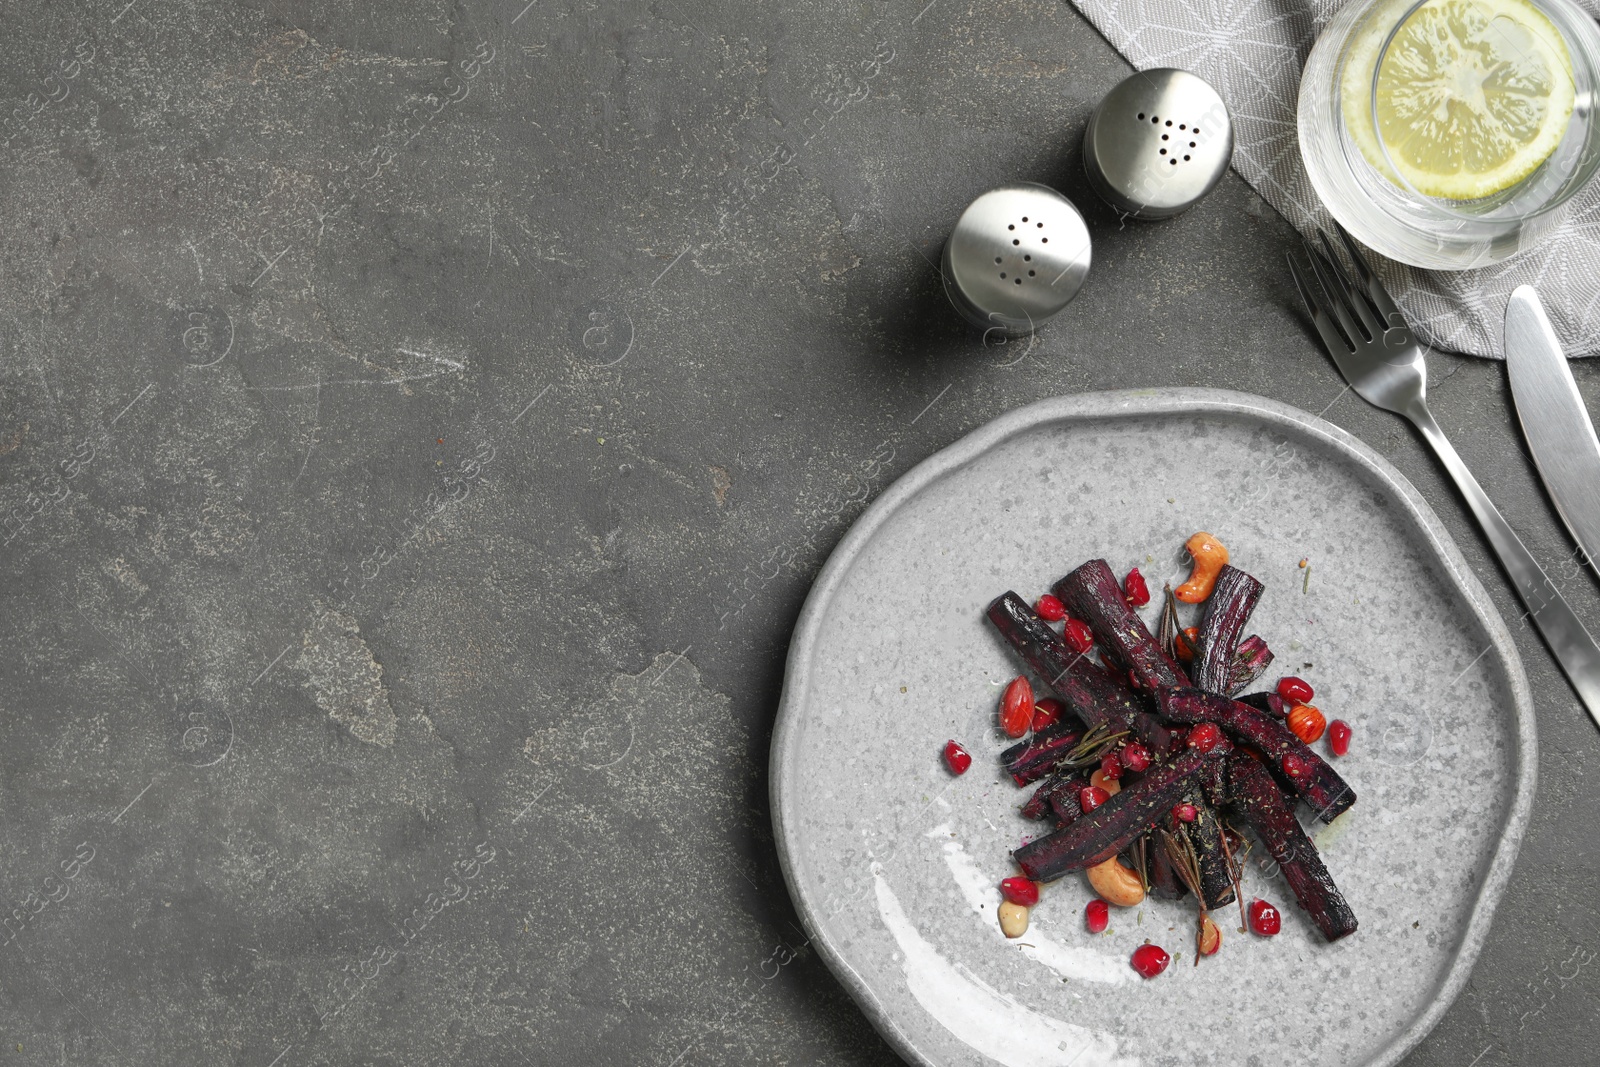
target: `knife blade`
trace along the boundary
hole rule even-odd
[[[1511,388],[1520,423],[1539,472],[1558,511],[1592,567],[1600,572],[1600,443],[1563,352],[1534,287],[1521,284],[1511,294],[1504,322],[1504,346]]]

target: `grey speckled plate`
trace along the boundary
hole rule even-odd
[[[913,469],[877,500],[840,544],[813,588],[793,641],[771,757],[773,813],[785,877],[816,946],[880,1030],[913,1064],[1048,1067],[1313,1064],[1392,1065],[1437,1021],[1466,978],[1514,861],[1534,791],[1535,732],[1528,688],[1507,629],[1422,497],[1379,455],[1324,420],[1259,397],[1205,389],[1079,395],[1040,402],[1002,417]],[[995,709],[1000,687],[1019,667],[981,616],[988,601],[1010,587],[1031,599],[1078,562],[1102,555],[1119,571],[1140,565],[1153,588],[1182,577],[1181,544],[1195,529],[1211,530],[1268,589],[1251,623],[1278,655],[1268,678],[1295,672],[1316,686],[1318,706],[1355,726],[1351,754],[1339,763],[1360,799],[1334,826],[1312,828],[1328,866],[1358,914],[1360,931],[1332,946],[1322,942],[1275,873],[1252,860],[1244,890],[1283,907],[1284,931],[1272,940],[1236,933],[1238,909],[1221,914],[1223,951],[1193,967],[1193,906],[1166,900],[1115,913],[1109,933],[1089,936],[1081,919],[1090,890],[1078,874],[1048,886],[1024,938],[1008,943],[996,927],[997,881],[1015,872],[1007,852],[1039,826],[1015,814],[1025,794],[999,773]],[[1179,957],[1156,981],[1137,978],[1128,957],[1148,937]],[[959,779],[945,772],[939,750],[952,737],[973,752],[973,768]]]

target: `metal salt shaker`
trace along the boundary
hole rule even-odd
[[[1081,214],[1067,198],[1047,186],[1023,181],[986,192],[973,201],[959,218],[943,249],[942,272],[946,292],[953,305],[971,324],[984,329],[1000,329],[1007,336],[1023,336],[1058,313],[1077,293],[1090,267],[1091,239]]]

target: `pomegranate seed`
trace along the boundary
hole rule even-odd
[[[1214,723],[1203,722],[1196,725],[1189,731],[1187,741],[1188,746],[1207,753],[1218,746],[1223,740],[1221,729]]]
[[[1137,772],[1142,772],[1149,767],[1151,759],[1149,751],[1141,744],[1137,742],[1130,742],[1121,749],[1120,762],[1125,770]]]
[[[1190,823],[1196,820],[1198,813],[1196,807],[1190,803],[1185,802],[1177,805],[1172,809],[1172,813],[1175,818],[1181,822]]]
[[[1335,756],[1343,756],[1347,754],[1352,733],[1352,729],[1349,724],[1341,720],[1335,720],[1328,726],[1329,747]]]
[[[1170,963],[1170,957],[1166,951],[1154,944],[1145,944],[1135,950],[1132,957],[1132,966],[1143,978],[1150,979],[1162,973]]]
[[[1116,781],[1121,777],[1123,768],[1120,760],[1116,754],[1109,752],[1102,756],[1100,770],[1101,774],[1108,780]]]
[[[1105,789],[1093,786],[1087,786],[1080,789],[1078,798],[1080,808],[1084,814],[1090,813],[1107,801],[1111,796]]]
[[[1033,731],[1037,732],[1042,730],[1056,722],[1064,710],[1064,705],[1057,698],[1044,698],[1036,702],[1031,726]]]
[[[1209,916],[1205,916],[1201,922],[1201,927],[1198,934],[1198,951],[1203,956],[1212,956],[1220,949],[1221,941],[1221,931]]]
[[[1312,744],[1322,736],[1325,728],[1325,718],[1317,707],[1307,704],[1297,704],[1289,710],[1285,721],[1290,729],[1303,743]]]
[[[1029,879],[1018,876],[1004,878],[1000,884],[1001,893],[1007,901],[1026,907],[1030,907],[1038,903],[1040,896],[1038,885]]]
[[[1087,654],[1093,646],[1094,640],[1092,629],[1084,621],[1077,619],[1069,619],[1066,623],[1063,634],[1066,643],[1076,652],[1080,654]]]
[[[956,775],[964,774],[969,768],[972,762],[972,757],[962,746],[952,739],[948,741],[943,750],[944,759],[951,772]]]
[[[1281,761],[1281,767],[1284,774],[1292,779],[1299,779],[1309,774],[1311,768],[1309,762],[1298,753],[1290,751],[1284,754]]]
[[[1130,605],[1136,607],[1148,604],[1150,600],[1150,595],[1146,582],[1138,568],[1133,568],[1128,573],[1124,580],[1123,586],[1125,598]]]
[[[1060,621],[1066,617],[1066,610],[1061,600],[1055,596],[1047,593],[1040,596],[1036,604],[1037,614],[1047,621]]]
[[[1090,933],[1099,933],[1105,931],[1109,923],[1109,906],[1104,900],[1096,898],[1089,901],[1086,906],[1085,913],[1086,923]]]
[[[1256,934],[1263,936],[1273,936],[1281,931],[1281,914],[1273,905],[1262,899],[1255,899],[1248,907],[1249,922],[1252,929]]]
[[[1286,700],[1292,703],[1308,703],[1313,699],[1314,693],[1313,688],[1302,679],[1292,676],[1285,676],[1279,680],[1276,689],[1277,693]]]
[[[1004,692],[1000,706],[999,721],[1001,727],[1008,737],[1019,738],[1027,733],[1032,721],[1035,704],[1031,686],[1026,677],[1020,676],[1009,683]]]

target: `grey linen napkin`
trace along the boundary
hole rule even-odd
[[[1305,235],[1331,221],[1312,188],[1301,161],[1295,122],[1300,70],[1317,34],[1342,4],[1296,0],[1072,0],[1074,4],[1136,68],[1179,67],[1203,77],[1222,94],[1234,118],[1236,141],[1233,164],[1238,173]],[[1382,278],[1417,333],[1439,349],[1502,359],[1502,322],[1510,291],[1519,284],[1535,284],[1569,356],[1600,355],[1600,185],[1599,181],[1580,194],[1564,223],[1537,246],[1490,267],[1460,272],[1427,271],[1387,261],[1377,264]],[[1579,0],[1593,14],[1600,10],[1600,0]]]

